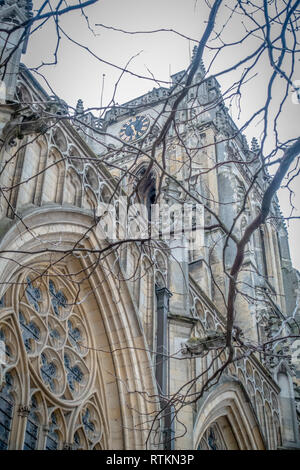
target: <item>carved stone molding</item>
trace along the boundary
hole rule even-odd
[[[25,405],[20,404],[18,410],[18,416],[22,417],[27,418],[30,412],[30,406],[26,405]]]
[[[63,445],[63,450],[73,450],[73,445],[72,443],[64,442]]]

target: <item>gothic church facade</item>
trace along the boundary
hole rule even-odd
[[[125,243],[117,255],[113,249],[102,255],[108,240],[98,238],[95,228],[95,208],[131,191],[136,178],[145,174],[149,160],[146,155],[168,116],[171,90],[184,84],[184,71],[173,75],[171,88],[158,88],[128,103],[108,110],[102,120],[85,111],[79,99],[74,120],[67,118],[64,101],[49,96],[26,67],[20,64],[22,50],[17,48],[8,64],[4,82],[0,113],[1,152],[0,157],[0,334],[2,357],[0,376],[0,449],[7,449],[219,449],[266,449],[299,448],[299,428],[294,383],[299,375],[299,364],[285,356],[286,349],[278,347],[275,357],[257,353],[245,356],[229,365],[220,378],[196,401],[182,407],[170,406],[150,432],[150,424],[167,397],[187,391],[186,385],[198,377],[189,393],[197,395],[205,382],[222,364],[223,358],[214,348],[204,355],[190,354],[189,345],[213,332],[221,337],[225,327],[225,310],[223,298],[229,288],[223,269],[223,234],[220,226],[205,233],[203,244],[188,253],[183,241],[171,240],[148,251],[139,243]],[[139,193],[148,207],[159,192],[166,204],[183,200],[186,180],[195,181],[195,191],[203,195],[222,221],[232,221],[259,160],[257,141],[250,149],[228,114],[221,97],[219,83],[213,78],[204,80],[205,70],[201,64],[194,79],[199,86],[191,87],[176,114],[176,126],[171,128],[166,138],[166,171],[171,176],[158,188],[163,149],[158,147],[156,160]],[[262,343],[295,310],[298,279],[290,259],[286,228],[276,200],[272,204],[272,217],[252,238],[247,248],[241,279],[246,287],[245,295],[236,297],[236,327],[244,331],[253,343]],[[0,4],[0,19],[6,26],[24,22],[30,16],[30,3],[24,0],[6,1]],[[249,196],[246,209],[236,229],[238,235],[256,214],[269,176],[261,175]],[[18,29],[8,45],[0,38],[5,58],[23,31]],[[194,109],[217,99],[218,105],[197,114]],[[224,262],[228,267],[234,256],[234,247],[230,245]],[[188,166],[186,148],[193,149],[192,164]],[[205,212],[205,224],[212,225],[215,220]],[[248,162],[246,166],[231,161]]]

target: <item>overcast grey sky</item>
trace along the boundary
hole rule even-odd
[[[88,28],[86,20],[79,11],[70,13],[60,19],[60,24],[64,31],[74,40],[87,47],[101,59],[123,67],[130,58],[138,54],[129,65],[130,70],[140,75],[151,76],[150,71],[157,79],[168,82],[170,75],[186,68],[190,61],[190,54],[195,43],[168,32],[130,35],[94,26],[99,23],[131,31],[143,31],[164,28],[171,28],[196,40],[201,37],[209,11],[204,0],[99,0],[96,4],[89,7],[84,11],[89,16],[89,22],[96,35]],[[85,108],[100,106],[102,75],[105,74],[104,96],[103,105],[107,104],[112,96],[114,85],[120,76],[120,71],[96,59],[91,53],[62,36],[56,65],[40,69],[55,93],[74,107],[79,97],[83,99]],[[241,116],[237,114],[236,101],[229,107],[238,127],[260,106],[266,96],[266,88],[265,84],[270,72],[266,56],[259,64],[256,70],[257,74],[247,85],[243,91],[241,103]],[[56,43],[56,36],[53,21],[49,22],[31,36],[26,55],[22,59],[28,67],[35,67],[44,62],[52,61]],[[154,81],[140,79],[125,73],[118,87],[116,101],[121,104],[158,86]],[[294,138],[299,134],[299,124],[300,104],[293,104],[290,98],[282,115],[279,126],[283,139]],[[213,70],[217,71],[232,64],[252,49],[257,41],[253,37],[246,47],[237,46],[220,54]],[[300,269],[300,250],[299,245],[300,221],[289,222],[290,247],[294,266]],[[232,41],[239,38],[244,30],[241,22],[238,17],[223,34]],[[289,216],[289,192],[281,189],[279,196],[283,214]],[[257,121],[245,132],[249,142],[254,135],[259,139],[261,127]],[[224,92],[236,79],[234,72],[219,79]],[[273,102],[284,93],[283,82],[278,79],[275,84]],[[218,27],[223,25],[229,13],[225,1],[218,18]],[[272,147],[272,132],[270,132],[266,150],[270,151]],[[295,206],[300,207],[299,191],[296,191]],[[299,64],[296,64],[295,79],[300,79]],[[42,78],[36,77],[49,93],[46,83]],[[211,54],[205,53],[205,64],[208,65]],[[36,8],[43,3],[38,0],[33,2]],[[295,191],[299,183],[299,176],[294,182]],[[76,1],[67,1],[70,5]],[[299,211],[292,215],[300,215]]]

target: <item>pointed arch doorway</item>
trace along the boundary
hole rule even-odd
[[[239,381],[228,378],[211,390],[201,401],[197,415],[194,428],[194,448],[200,450],[265,450],[265,444],[255,412],[252,407],[248,396]]]
[[[93,223],[91,215],[82,210],[46,206],[33,210],[22,218],[24,223],[15,222],[0,242],[0,248],[14,253],[13,259],[2,259],[0,265],[1,297],[0,320],[0,336],[5,354],[5,369],[0,377],[0,448],[5,449],[79,449],[142,449],[153,446],[148,433],[140,423],[140,417],[157,411],[158,405],[135,393],[136,388],[156,396],[157,392],[150,359],[138,316],[126,282],[120,288],[110,269],[116,261],[113,252],[98,264],[96,269],[90,272],[88,267],[94,265],[97,258],[92,249],[101,250],[103,240],[97,237],[98,233],[90,230]],[[56,255],[52,253],[50,262],[47,252],[43,253],[39,246],[53,247],[58,241],[61,252]],[[71,248],[80,243],[87,251],[84,257],[74,256]],[[25,226],[31,227],[31,233],[26,232]],[[38,239],[30,234],[38,234]]]

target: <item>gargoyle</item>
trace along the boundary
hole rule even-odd
[[[32,113],[28,115],[18,114],[10,121],[5,125],[3,129],[1,138],[2,142],[7,144],[8,146],[13,147],[16,143],[16,139],[23,139],[24,136],[36,133],[42,134],[46,132],[48,127],[47,126],[45,119],[36,113]]]
[[[226,338],[224,333],[220,333],[213,330],[209,330],[204,338],[192,337],[183,345],[183,354],[201,355],[200,356],[212,349],[217,349],[225,346],[225,342]]]

